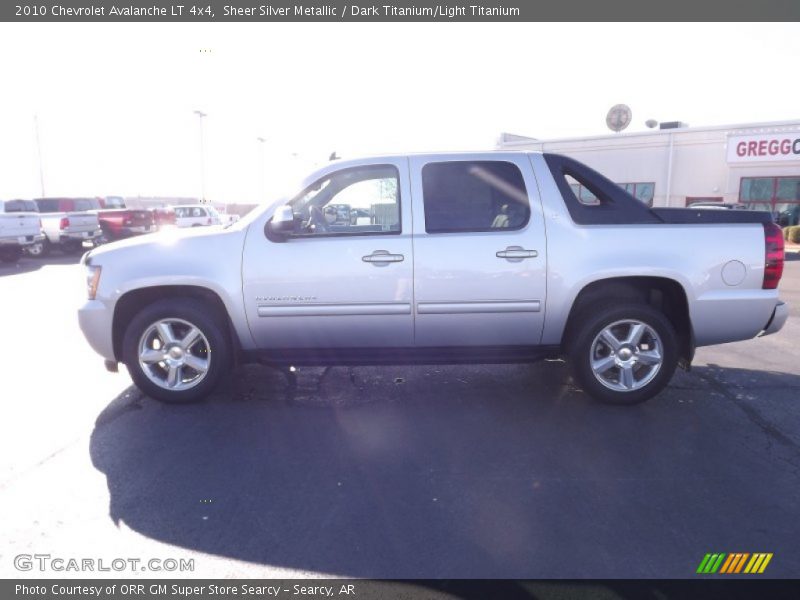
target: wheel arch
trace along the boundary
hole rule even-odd
[[[139,311],[156,301],[165,299],[188,298],[201,301],[217,314],[223,324],[233,351],[234,360],[237,361],[241,351],[240,343],[223,300],[215,291],[205,287],[193,285],[159,285],[139,288],[124,293],[116,302],[112,322],[112,340],[114,356],[117,361],[122,361],[122,344],[125,333],[125,327]]]
[[[599,302],[611,300],[622,302],[637,302],[649,305],[663,312],[674,327],[678,336],[681,365],[688,366],[693,359],[695,348],[694,337],[686,291],[682,284],[676,280],[658,276],[626,276],[596,280],[584,286],[575,298],[566,321],[562,342],[562,348],[568,342],[583,313]]]

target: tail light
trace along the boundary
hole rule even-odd
[[[765,268],[763,280],[762,289],[776,289],[782,276],[784,263],[784,242],[781,229],[776,223],[772,222],[764,225],[765,245]]]
[[[207,221],[207,225],[212,225],[212,219],[209,217]]]
[[[39,219],[39,228],[41,231],[42,227],[42,221],[40,217]]]
[[[62,230],[69,228],[70,224],[69,218],[63,216],[60,220],[59,228]]]

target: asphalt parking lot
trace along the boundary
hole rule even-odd
[[[15,569],[14,556],[24,553],[69,557],[195,558],[195,572],[162,574],[192,577],[359,576],[381,578],[542,578],[691,577],[706,552],[774,552],[765,576],[796,577],[800,572],[800,317],[800,254],[792,254],[787,262],[780,295],[793,306],[789,322],[776,336],[699,350],[692,373],[679,372],[663,394],[643,405],[625,408],[599,405],[569,384],[563,364],[301,369],[294,388],[280,372],[254,365],[240,368],[207,403],[171,407],[141,396],[125,373],[108,374],[79,333],[74,312],[85,291],[77,257],[53,257],[44,263],[25,258],[16,266],[0,266],[2,308],[0,462],[0,577],[106,576],[102,573],[24,572]]]

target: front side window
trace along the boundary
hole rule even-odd
[[[422,170],[422,178],[426,233],[478,232],[519,230],[526,226],[530,217],[530,208],[527,191],[519,168],[512,163],[501,161],[452,161],[426,164]]]
[[[327,176],[311,185],[290,203],[295,217],[295,236],[318,235],[333,235],[396,234],[401,232],[399,175],[397,168],[390,165],[373,165],[342,170]]]

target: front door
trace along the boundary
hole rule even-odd
[[[415,341],[418,346],[435,347],[514,346],[536,346],[541,339],[546,291],[546,245],[543,217],[536,184],[528,157],[524,154],[492,155],[481,161],[455,155],[451,158],[416,157],[411,160],[412,192],[414,199],[414,239]]]
[[[290,202],[295,216],[295,231],[283,241],[269,240],[260,227],[250,226],[243,255],[243,292],[249,325],[258,346],[263,349],[312,349],[406,347],[413,346],[413,265],[411,235],[411,215],[407,158],[334,170],[322,176]]]

